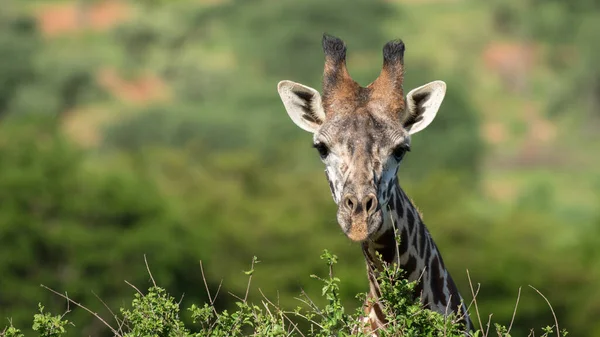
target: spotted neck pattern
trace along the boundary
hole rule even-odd
[[[424,307],[444,314],[457,313],[467,332],[471,330],[473,326],[462,298],[453,280],[445,266],[441,255],[428,230],[423,222],[419,212],[399,185],[396,177],[382,196],[388,201],[384,216],[385,221],[378,236],[374,239],[363,242],[362,250],[365,257],[370,288],[364,307],[365,316],[363,318],[367,331],[372,332],[372,336],[378,336],[377,331],[385,326],[386,322],[381,303],[378,300],[381,294],[376,278],[382,267],[381,261],[391,264],[399,261],[400,265],[409,281],[419,280],[415,290],[415,296],[419,296]],[[399,244],[396,239],[396,235],[400,236]],[[377,258],[377,252],[382,256]]]

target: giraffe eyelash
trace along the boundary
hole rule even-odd
[[[321,158],[324,159],[328,156],[329,152],[329,150],[327,146],[323,143],[319,142],[313,144],[313,147],[317,149]]]
[[[406,152],[410,152],[410,146],[406,144],[402,144],[395,147],[392,152],[392,155],[399,161],[403,158],[406,153]]]

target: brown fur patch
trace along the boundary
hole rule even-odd
[[[368,230],[367,223],[366,221],[362,221],[358,222],[353,222],[351,226],[349,232],[348,230],[347,235],[351,240],[359,242],[363,241],[367,238],[368,234]]]
[[[395,117],[399,115],[405,109],[405,104],[402,87],[402,69],[394,71],[389,66],[383,68],[378,78],[367,87],[372,90],[371,99],[369,106],[374,110],[380,111],[385,114]]]
[[[323,106],[327,115],[353,113],[369,112],[395,118],[404,110],[405,105],[402,88],[403,76],[403,63],[404,45],[401,40],[390,41],[383,47],[384,61],[382,70],[378,78],[367,87],[362,87],[352,79],[346,67],[346,46],[341,39],[324,34],[323,41],[323,48],[325,55],[325,61],[323,81]]]
[[[329,90],[324,93],[323,100],[323,106],[327,115],[336,114],[347,114],[356,112],[359,108],[361,104],[359,99],[360,95],[361,87],[349,77],[344,77],[337,81],[334,87],[329,86]]]

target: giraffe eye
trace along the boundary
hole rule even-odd
[[[397,146],[393,149],[392,154],[398,162],[403,158],[406,153],[410,151],[410,147],[409,146],[405,144],[402,144]]]
[[[328,155],[329,154],[329,150],[327,146],[325,144],[321,143],[316,143],[313,145],[317,150],[321,158],[321,159],[325,159]]]

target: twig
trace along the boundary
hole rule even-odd
[[[421,273],[417,279],[417,283],[419,283],[423,282],[423,278],[427,268],[427,266],[424,266],[424,267]],[[423,293],[423,290],[421,290],[421,294],[420,292],[419,297],[421,297]],[[422,288],[424,288],[423,286]]]
[[[299,332],[301,336],[305,337],[305,335],[297,328],[298,324],[296,323],[290,322],[290,326],[292,327],[292,330],[288,332],[287,336],[292,336],[292,334],[294,331],[295,330]],[[285,315],[281,314],[285,317]]]
[[[475,292],[475,295],[473,296],[473,300],[471,300],[469,306],[468,305],[467,310],[468,312],[471,308],[474,302],[474,299],[477,297],[481,287],[481,284],[478,283],[478,286]]]
[[[390,221],[391,221],[394,228],[395,240],[394,239],[395,243],[397,260],[396,273],[400,268],[401,261],[399,247],[399,242],[396,241],[398,238],[398,231],[397,224],[394,220],[392,214],[391,208],[388,204],[388,211],[390,215]]]
[[[447,336],[447,332],[448,312],[450,303],[452,298],[452,294],[450,294],[447,305],[446,305],[444,317],[444,327],[443,336],[445,337]]]
[[[67,301],[67,308],[66,310],[61,317],[62,320],[66,315],[67,314],[70,312],[70,303],[68,299]],[[68,298],[68,294],[65,290],[65,296]]]
[[[316,311],[319,315],[323,316],[323,314],[321,310],[318,307],[310,298],[306,292],[305,293],[304,289],[301,289],[301,294],[307,299],[305,300],[304,300],[300,298],[294,298],[306,304],[312,309]]]
[[[253,273],[250,273],[248,281],[246,291],[243,302],[246,303],[247,301],[248,296],[251,283],[253,275]],[[253,271],[254,270],[255,258],[252,259],[251,267],[251,271]]]
[[[487,337],[489,335],[489,331],[491,324],[491,319],[493,315],[494,314],[490,314],[488,318],[487,327],[485,335]]]
[[[231,292],[228,292],[229,295],[235,298],[241,302],[245,301],[240,297]]]
[[[467,269],[467,274],[471,291],[473,298],[473,302],[475,306],[476,311],[479,324],[480,324],[480,328],[483,329],[483,327],[479,311],[476,299],[476,294],[474,291],[471,280],[469,271]]]
[[[521,291],[521,287],[519,287],[518,295],[517,298],[514,311],[513,310],[513,315],[509,326],[507,331],[507,335],[509,334],[513,325],[513,323],[515,319],[516,314],[518,305],[519,303]]]
[[[277,307],[280,308],[280,294],[278,289],[276,290],[277,296]]]
[[[252,260],[251,267],[251,272],[248,280],[246,292],[243,300],[241,300],[244,305],[247,305],[247,300],[251,283],[251,282],[253,275],[255,261],[257,261],[256,257],[255,256]],[[240,322],[242,318],[242,316],[241,316],[236,319],[236,320],[232,326],[232,330],[237,327]],[[233,296],[237,298],[237,296],[231,293],[229,293]]]
[[[111,314],[115,319],[116,322],[119,326],[119,331],[121,331],[122,325],[121,321],[120,323],[118,317],[102,299],[93,291],[92,292],[92,293],[105,307]]]
[[[156,283],[151,272],[147,261],[146,254],[144,254],[144,259],[147,270],[150,277],[155,288],[156,287],[157,287]]]
[[[316,325],[317,326],[322,329],[324,329],[324,327],[317,322],[312,319],[310,319],[304,315],[300,313],[294,312],[285,312],[288,313],[293,313],[293,314],[305,319],[306,321]]]
[[[86,311],[94,316],[110,329],[112,333],[116,336],[122,337],[122,335],[120,334],[110,325],[101,317],[96,313],[92,311],[86,307],[64,295],[42,284],[40,286],[53,293],[65,299],[70,302]]]
[[[221,280],[213,298],[213,305],[215,301],[216,303],[216,300],[220,292],[221,286],[222,288],[223,280]]]
[[[144,296],[144,294],[136,287],[132,284],[126,280],[124,282],[130,286],[134,289],[142,296]]]
[[[203,267],[202,261],[200,261],[200,266],[202,278],[205,286],[206,292],[207,290],[207,295],[209,299],[211,307],[212,307],[215,314],[218,318],[218,313],[214,307],[214,302],[211,296],[210,292],[205,275]],[[220,285],[219,288],[220,290]]]
[[[530,287],[536,291],[546,302],[548,305],[551,311],[554,318],[557,333],[557,337],[560,337],[560,332],[557,318],[552,306],[551,305],[548,299],[537,289],[531,285],[528,286]]]
[[[448,315],[448,313],[450,309],[449,309],[452,298],[452,294],[450,294],[448,300],[448,302],[445,308],[445,311],[444,316],[447,317]]]
[[[260,288],[258,290],[259,292],[267,302],[268,303],[279,310],[283,317],[289,321],[291,326],[293,326],[293,330],[291,331],[297,330],[300,335],[304,336],[304,335],[297,327],[298,324],[294,323],[289,317],[287,317],[286,313],[279,308],[279,307],[274,305],[266,296],[262,291]]]

